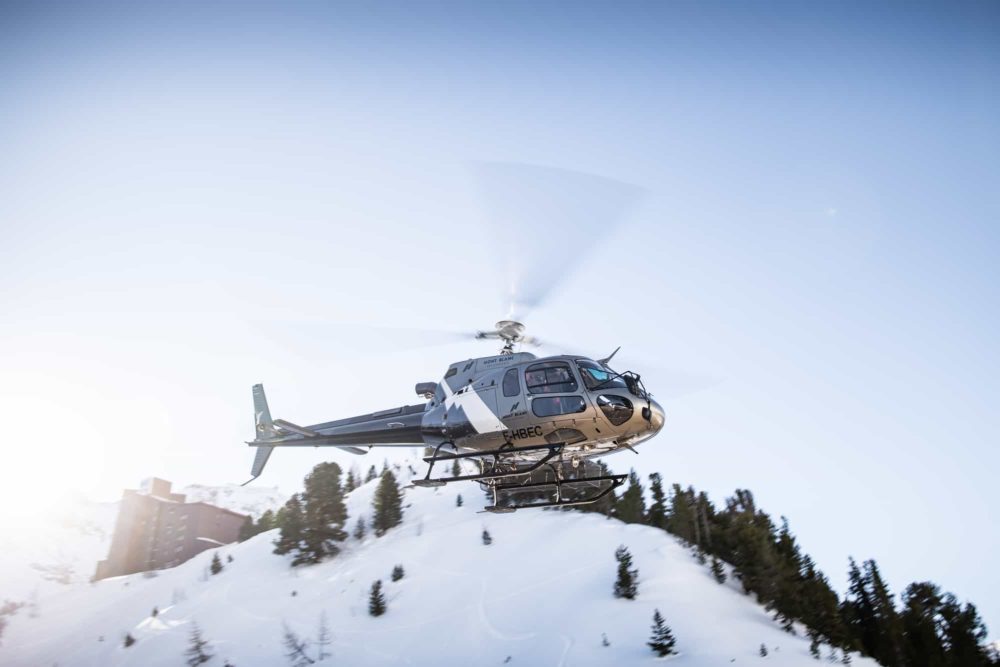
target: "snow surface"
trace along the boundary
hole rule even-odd
[[[14,521],[8,518],[0,519],[0,534],[4,535],[3,547],[0,551],[0,604],[5,600],[25,602],[39,595],[63,589],[68,586],[88,583],[96,570],[97,562],[107,556],[119,507],[119,502],[94,502],[80,496],[69,496],[38,515]],[[237,485],[214,486],[192,485],[179,492],[186,494],[188,502],[202,501],[257,518],[268,509],[276,511],[288,498],[274,487],[241,487]]]
[[[118,503],[95,503],[80,497],[70,497],[39,515],[17,521],[6,518],[0,522],[0,532],[3,536],[3,547],[0,551],[0,600],[25,601],[37,595],[88,582],[95,572],[97,561],[106,557],[118,509]]]
[[[370,530],[362,542],[349,537],[340,555],[315,566],[291,568],[288,559],[271,553],[276,530],[242,543],[211,550],[174,569],[68,587],[41,595],[33,615],[23,609],[11,619],[0,645],[0,664],[18,666],[174,666],[182,663],[192,624],[197,623],[216,657],[208,665],[269,666],[289,664],[282,642],[283,623],[304,638],[315,639],[321,614],[325,613],[331,633],[330,657],[319,665],[638,665],[657,660],[646,645],[654,609],[659,609],[674,633],[680,655],[666,659],[679,665],[710,666],[731,664],[815,665],[806,638],[785,633],[732,579],[720,586],[684,545],[661,530],[582,513],[533,510],[504,515],[479,514],[485,499],[475,484],[458,484],[439,489],[407,489],[403,524],[377,539]],[[611,593],[616,571],[614,550],[622,543],[630,549],[639,572],[639,595],[634,601],[615,599]],[[349,494],[350,532],[359,516],[370,515],[375,481]],[[382,579],[389,609],[381,618],[367,615],[368,590],[375,579]],[[214,553],[220,553],[226,569],[213,577],[207,569]],[[393,583],[388,576],[396,563],[405,567],[405,578]],[[852,655],[854,665],[873,666],[875,662]],[[480,536],[486,527],[494,542],[485,547]],[[125,649],[121,639],[129,632],[137,642]],[[758,654],[762,642],[770,651],[765,659]],[[460,509],[454,502],[460,492],[465,502]],[[601,646],[604,632],[611,646]]]

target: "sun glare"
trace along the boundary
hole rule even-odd
[[[47,378],[35,378],[18,386],[19,394],[0,394],[0,399],[5,415],[5,463],[0,468],[0,520],[17,521],[39,517],[66,503],[69,499],[83,497],[98,500],[109,500],[131,474],[134,459],[155,460],[163,450],[162,443],[136,442],[127,434],[137,432],[144,419],[163,419],[150,406],[131,401],[126,403],[95,392],[94,386],[87,389]],[[102,423],[102,415],[118,415],[111,426]]]

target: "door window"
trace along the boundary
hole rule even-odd
[[[502,385],[503,391],[503,395],[506,397],[512,397],[520,395],[520,386],[518,369],[512,368],[507,371],[504,376]]]
[[[562,362],[544,362],[527,367],[525,374],[526,385],[529,393],[535,394],[554,393],[568,393],[577,391],[578,385],[568,363]]]
[[[586,404],[582,397],[578,396],[555,396],[553,397],[543,397],[535,398],[532,402],[532,410],[535,415],[539,417],[547,417],[584,412],[586,409]]]

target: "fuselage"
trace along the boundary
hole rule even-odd
[[[588,358],[568,355],[539,358],[524,352],[466,360],[451,365],[427,405],[422,417],[421,430],[425,444],[453,443],[460,450],[494,450],[508,443],[517,446],[564,442],[564,453],[570,457],[590,458],[633,447],[656,435],[664,424],[664,410],[635,382]]]

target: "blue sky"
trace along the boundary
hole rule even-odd
[[[647,193],[624,227],[611,231],[529,323],[532,332],[602,356],[616,347],[655,393],[676,383],[670,368],[719,381],[694,395],[664,396],[668,427],[638,455],[608,462],[708,490],[718,503],[736,487],[749,487],[771,513],[782,514],[836,584],[843,583],[847,556],[877,558],[898,593],[910,580],[930,579],[979,605],[995,636],[1000,623],[1000,591],[990,560],[1000,547],[997,529],[998,273],[1000,198],[1000,11],[995,3],[708,4],[704,3],[429,3],[144,5],[7,3],[0,12],[0,300],[2,404],[9,458],[2,484],[15,498],[48,478],[105,498],[153,473],[182,482],[244,481],[251,456],[240,443],[251,436],[250,384],[264,381],[276,416],[311,422],[414,401],[413,382],[436,379],[451,361],[493,351],[474,344],[380,352],[386,340],[357,332],[337,335],[335,321],[463,330],[487,326],[501,316],[495,240],[482,219],[468,165],[481,159],[526,162],[596,173],[641,186]],[[323,451],[276,455],[263,482],[293,488]],[[571,238],[556,252],[576,252]]]

